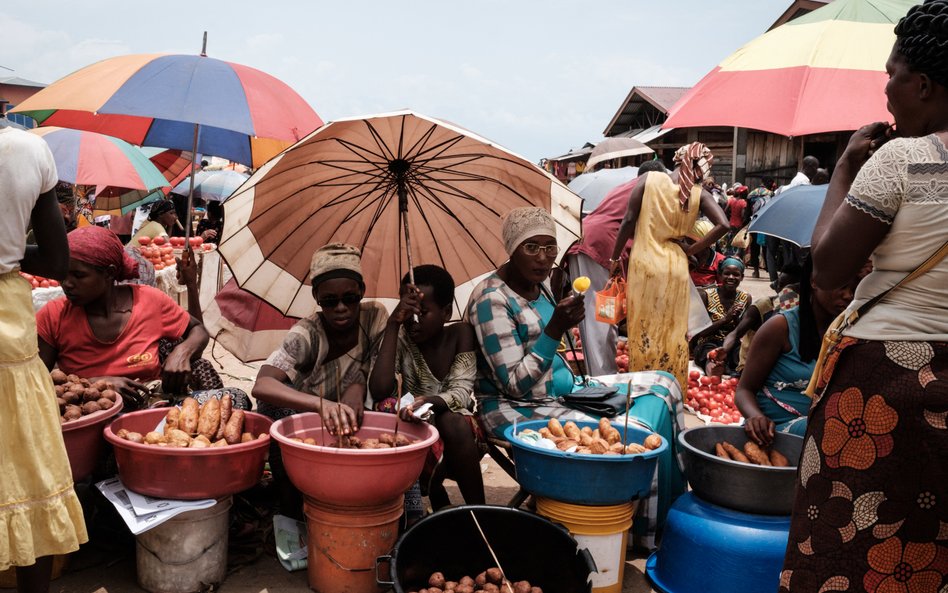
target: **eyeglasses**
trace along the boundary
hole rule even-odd
[[[556,256],[558,253],[558,246],[555,244],[543,246],[535,243],[524,243],[522,246],[523,252],[527,255],[532,256],[536,256],[542,251],[545,255]]]
[[[341,297],[333,296],[322,298],[317,298],[317,304],[324,309],[331,309],[337,307],[340,302],[347,306],[356,304],[361,302],[364,296],[354,293],[347,293]]]

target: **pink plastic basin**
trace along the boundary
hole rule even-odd
[[[78,482],[91,475],[99,458],[103,455],[104,442],[102,436],[102,430],[123,408],[124,404],[121,395],[117,394],[116,401],[110,409],[98,411],[68,422],[62,425],[62,431],[64,442],[72,473],[73,481]]]
[[[399,422],[399,432],[416,441],[410,445],[391,449],[363,450],[307,445],[289,439],[294,438],[312,438],[318,443],[323,443],[324,433],[320,416],[315,413],[301,413],[279,420],[272,425],[270,433],[280,446],[285,467],[291,482],[306,496],[323,503],[346,507],[360,507],[380,505],[404,493],[420,476],[428,450],[439,438],[438,431],[431,424]],[[388,413],[365,412],[362,425],[356,436],[363,439],[377,438],[382,432],[394,432],[396,416]],[[326,432],[325,437],[326,444],[336,440]]]
[[[167,413],[167,409],[151,409],[129,413],[117,419],[103,431],[106,438],[114,447],[120,478],[125,486],[135,492],[158,498],[189,500],[223,497],[249,489],[259,481],[269,449],[269,436],[246,443],[216,448],[192,449],[161,447],[135,443],[117,437],[116,433],[122,428],[143,434],[153,431]],[[268,434],[273,420],[260,414],[245,411],[246,416],[244,432],[250,432],[256,436],[262,433]]]

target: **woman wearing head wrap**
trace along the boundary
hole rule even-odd
[[[139,243],[139,239],[145,237],[152,239],[160,236],[167,237],[171,235],[176,224],[178,224],[178,216],[174,204],[171,200],[161,200],[153,204],[148,215],[148,222],[143,225],[132,237],[128,244],[136,247]]]
[[[664,370],[674,375],[681,385],[687,385],[689,351],[687,339],[691,286],[688,271],[688,258],[702,252],[727,233],[729,226],[724,213],[710,193],[702,188],[702,183],[710,177],[710,168],[713,156],[707,147],[698,142],[679,148],[675,156],[676,169],[669,175],[662,173],[648,173],[644,183],[637,184],[630,195],[628,208],[619,231],[612,257],[612,275],[622,274],[619,257],[627,241],[634,236],[635,240],[630,257],[627,278],[628,315],[627,322],[631,370]],[[695,224],[700,212],[715,226],[693,244],[686,245],[683,240]]]
[[[139,265],[129,257],[115,233],[101,227],[89,226],[72,231],[68,236],[70,257],[69,271],[62,285],[65,297],[50,302],[36,314],[40,354],[49,369],[56,365],[64,372],[93,380],[104,379],[112,383],[131,407],[142,405],[147,383],[161,378],[163,394],[180,395],[186,393],[192,360],[199,357],[209,339],[203,326],[160,290],[143,285],[120,285],[116,282],[137,277]],[[157,343],[162,339],[178,340],[182,340],[161,364]]]
[[[0,220],[0,317],[3,326],[0,341],[0,392],[4,401],[0,415],[0,562],[0,573],[14,566],[19,592],[47,593],[54,555],[74,553],[88,538],[81,507],[74,490],[70,466],[61,435],[61,419],[49,373],[37,356],[36,329],[29,284],[19,272],[60,280],[65,276],[68,264],[68,252],[62,214],[57,206],[56,191],[57,173],[54,158],[46,142],[32,134],[17,129],[0,127],[0,202],[5,210]],[[26,244],[26,228],[32,223],[36,244]]]
[[[495,438],[503,438],[503,431],[515,421],[554,417],[563,420],[598,420],[593,416],[567,406],[556,398],[584,387],[557,351],[566,333],[585,317],[584,295],[572,294],[556,303],[546,283],[558,252],[555,223],[550,214],[541,208],[520,208],[510,212],[504,220],[502,234],[509,260],[474,288],[466,308],[465,319],[474,326],[479,345],[477,378],[475,390],[479,420],[485,431]],[[622,375],[617,387],[624,391],[629,380],[637,387],[635,405],[630,414],[638,424],[647,426],[672,441],[683,421],[680,391],[673,376],[658,371]],[[660,526],[671,503],[684,489],[684,482],[670,452],[659,460],[658,489],[642,503],[643,515],[651,518],[638,534],[645,537],[643,544],[652,545],[656,527]]]
[[[251,394],[258,400],[259,412],[276,419],[302,412],[319,412],[331,434],[352,435],[359,429],[366,404],[371,359],[389,316],[384,307],[376,301],[363,301],[365,286],[362,274],[360,249],[349,245],[335,242],[318,249],[312,257],[310,271],[313,296],[320,310],[296,323],[289,331],[279,349],[271,354],[259,371]],[[273,446],[270,460],[281,498],[281,512],[293,516],[301,516],[302,499],[286,476],[278,448]]]
[[[937,258],[948,229],[948,0],[928,0],[912,7],[895,28],[896,41],[885,66],[889,76],[885,91],[896,129],[883,122],[867,125],[854,134],[835,168],[812,239],[813,286],[835,290],[850,283],[871,256],[873,270],[859,285],[848,311],[853,313],[907,277],[929,258],[934,265],[891,291],[845,329],[810,388],[817,399],[811,406],[780,590],[806,593],[831,590],[902,591],[945,591],[948,587],[948,364],[948,257]]]
[[[745,267],[742,261],[733,257],[727,257],[721,262],[717,272],[717,285],[699,291],[712,322],[710,326],[693,337],[696,342],[694,353],[695,364],[706,370],[707,374],[721,376],[725,371],[734,373],[739,363],[738,350],[731,351],[727,360],[718,360],[717,351],[712,359],[711,353],[722,348],[727,335],[734,330],[751,301],[750,294],[738,289],[742,280]]]

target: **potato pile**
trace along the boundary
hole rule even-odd
[[[504,579],[503,574],[499,568],[493,567],[472,578],[466,575],[457,581],[448,581],[442,572],[436,572],[431,575],[428,581],[429,586],[409,593],[473,593],[477,592],[490,593],[543,593],[542,589],[525,580],[513,582]]]
[[[225,394],[221,399],[211,398],[201,406],[194,398],[188,397],[184,399],[180,408],[174,407],[170,408],[166,416],[163,432],[151,431],[144,435],[123,428],[117,431],[116,436],[132,442],[161,447],[184,448],[214,448],[243,443],[266,437],[266,432],[256,436],[248,432],[244,432],[245,412],[239,409],[234,409],[231,394]]]
[[[771,448],[767,449],[763,449],[751,440],[746,442],[742,451],[727,441],[723,441],[715,444],[715,455],[721,458],[754,465],[780,467],[790,467],[789,460],[783,455],[775,449]]]
[[[348,449],[359,449],[363,450],[376,449],[384,449],[407,446],[416,442],[402,433],[397,434],[391,433],[381,433],[378,438],[372,438],[362,439],[356,436],[343,436],[338,440],[334,440],[325,446]],[[290,440],[308,445],[317,446],[321,445],[313,437],[302,439],[293,437]]]
[[[118,396],[111,383],[101,380],[93,382],[73,374],[68,375],[59,369],[55,369],[49,373],[53,382],[61,415],[61,423],[65,423],[99,411],[111,409],[116,403]]]
[[[551,418],[546,426],[539,430],[540,438],[553,442],[558,450],[583,454],[604,455],[639,454],[659,448],[663,442],[659,434],[653,433],[646,438],[643,444],[631,443],[626,446],[622,442],[621,433],[605,418],[600,419],[598,428],[594,429],[587,426],[580,429],[574,421],[567,421],[565,425],[555,418]],[[529,432],[525,430],[519,436]]]

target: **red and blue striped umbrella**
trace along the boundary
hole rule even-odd
[[[111,186],[112,191],[99,193],[96,198],[96,212],[120,212],[124,214],[144,202],[147,195],[160,188],[169,186],[169,182],[140,149],[120,139],[93,132],[53,127],[42,127],[29,130],[47,141],[55,160],[59,179],[73,184],[103,186]]]
[[[199,127],[197,149],[200,154],[220,156],[256,168],[321,125],[322,121],[312,108],[291,88],[276,78],[256,69],[203,56],[183,55],[140,54],[110,58],[83,68],[55,82],[18,105],[14,111],[32,117],[42,126],[52,125],[101,132],[138,145],[193,150],[195,126]]]

